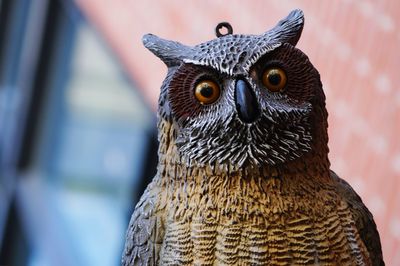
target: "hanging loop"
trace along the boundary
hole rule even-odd
[[[216,35],[218,38],[221,37],[232,34],[233,33],[233,29],[231,25],[229,24],[231,23],[225,22],[221,22],[216,26],[215,31]],[[221,29],[226,27],[227,33],[224,33],[226,34],[221,33]]]

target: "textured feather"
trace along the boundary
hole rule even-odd
[[[164,235],[164,225],[163,214],[165,211],[165,205],[162,204],[161,197],[161,188],[156,184],[157,178],[155,179],[146,190],[136,207],[130,221],[126,237],[126,243],[122,261],[122,265],[158,265],[159,251],[160,251]]]
[[[372,217],[350,186],[334,174],[317,167],[304,170],[301,161],[289,164],[280,176],[266,178],[258,175],[245,177],[238,173],[219,172],[208,167],[196,167],[191,169],[172,161],[180,159],[172,155],[177,153],[175,145],[170,137],[174,136],[174,129],[169,122],[161,120],[160,128],[169,130],[160,141],[169,144],[160,160],[162,164],[158,169],[163,178],[156,177],[149,186],[135,210],[128,230],[123,265],[293,265],[308,264],[331,265],[383,265],[379,239]]]
[[[336,180],[327,181],[324,185],[315,185],[297,176],[286,175],[284,179],[260,179],[256,177],[245,180],[237,176],[207,176],[206,171],[201,170],[194,176],[186,176],[186,186],[171,176],[165,176],[170,189],[164,190],[168,197],[153,203],[151,194],[155,195],[160,191],[150,187],[139,204],[132,219],[127,238],[124,265],[164,265],[280,265],[318,264],[327,265],[381,265],[371,263],[372,251],[366,248],[365,241],[358,232],[357,217],[353,217],[353,208],[341,196],[340,189],[335,190]],[[169,203],[168,211],[160,211],[157,215],[145,214],[156,205],[162,205],[165,201]],[[183,172],[178,166],[174,174]]]
[[[333,179],[337,182],[338,191],[342,197],[346,200],[349,205],[359,233],[362,240],[366,246],[369,252],[373,265],[385,265],[383,259],[380,239],[378,231],[372,215],[363,203],[361,199],[348,183],[344,180],[340,178],[331,170],[331,175]]]

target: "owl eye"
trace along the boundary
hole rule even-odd
[[[203,80],[198,83],[195,88],[195,92],[194,93],[197,100],[202,104],[210,104],[214,102],[219,99],[220,93],[220,89],[217,83],[211,80]]]
[[[262,81],[264,86],[268,88],[271,92],[278,92],[282,90],[286,84],[287,80],[287,77],[285,73],[281,68],[276,67],[272,67],[265,70],[262,76]]]

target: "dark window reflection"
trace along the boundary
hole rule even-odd
[[[0,265],[7,261],[20,261],[22,265],[118,265],[124,242],[124,234],[134,202],[145,185],[142,176],[154,173],[155,159],[155,116],[144,103],[131,79],[124,74],[123,68],[105,41],[82,15],[72,1],[50,1],[46,7],[47,13],[44,25],[37,23],[36,27],[43,31],[36,41],[39,58],[25,72],[29,73],[33,81],[24,83],[20,69],[16,67],[11,71],[17,80],[12,90],[25,96],[12,108],[0,106],[0,118],[7,117],[8,125],[0,121],[0,132],[11,132],[6,139],[4,134],[0,134],[0,141],[8,144],[0,146],[1,164],[0,181],[7,186],[1,186],[8,203],[0,204]],[[16,231],[23,239],[25,250],[11,252],[3,248],[6,235],[4,231]],[[27,1],[24,5],[27,20],[38,14],[40,0],[31,5]],[[12,99],[5,92],[9,86],[4,81],[0,86],[3,103]],[[11,43],[1,39],[1,50],[10,49]],[[16,65],[26,63],[27,57],[16,58]],[[30,33],[20,30],[21,40]],[[24,256],[25,260],[12,260],[13,256]],[[16,159],[11,163],[4,163],[12,156]],[[18,227],[9,225],[18,220]],[[11,14],[6,20],[15,19]],[[5,1],[0,1],[3,10]]]

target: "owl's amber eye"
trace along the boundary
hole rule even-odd
[[[217,83],[211,80],[203,80],[196,85],[194,94],[195,94],[196,99],[202,104],[210,104],[214,102],[219,99],[220,93],[220,89]]]
[[[287,80],[287,77],[285,73],[281,68],[276,67],[272,67],[265,70],[262,76],[262,81],[264,86],[270,90],[272,92],[278,92],[282,90],[286,84]]]

